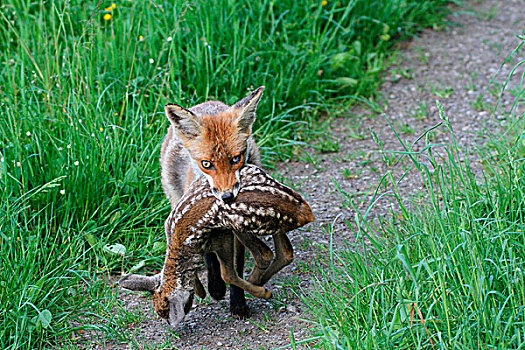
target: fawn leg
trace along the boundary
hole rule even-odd
[[[231,284],[230,287],[230,312],[234,315],[241,317],[248,317],[250,314],[250,310],[246,302],[245,294],[243,289]],[[245,253],[245,247],[236,237],[234,240],[234,250],[235,268],[238,276],[242,277],[244,273]]]
[[[224,298],[226,291],[226,285],[221,276],[221,266],[216,254],[213,252],[205,254],[205,261],[207,266],[208,276],[208,290],[211,296],[216,300],[221,300]]]
[[[256,286],[240,278],[235,270],[234,255],[234,236],[225,234],[222,238],[222,244],[216,248],[217,256],[220,262],[221,272],[222,278],[226,283],[233,284],[243,289],[254,296],[259,298],[263,298],[267,299],[271,297],[271,291],[265,289],[264,287]]]
[[[206,292],[198,276],[197,272],[195,272],[194,281],[194,289],[195,293],[199,298],[204,299],[206,296]]]
[[[275,259],[268,268],[260,273],[260,271],[252,271],[248,279],[248,282],[261,286],[268,282],[270,278],[278,272],[283,268],[288,265],[293,261],[293,248],[291,243],[289,239],[286,234],[282,233],[273,236],[275,248]]]
[[[253,257],[255,261],[255,266],[260,269],[266,269],[270,264],[274,258],[274,255],[270,248],[258,238],[258,237],[251,233],[243,230],[236,230],[234,233],[238,240],[249,250]]]

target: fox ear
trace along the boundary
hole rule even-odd
[[[167,104],[165,107],[165,111],[166,115],[174,127],[176,132],[179,137],[183,139],[187,139],[196,138],[200,133],[200,125],[197,118],[195,114],[188,110],[181,107],[181,106],[174,104]]]
[[[258,104],[262,96],[265,86],[260,86],[246,97],[234,104],[232,108],[239,110],[240,113],[238,119],[238,127],[240,132],[249,134],[251,131],[251,127],[254,122],[256,117],[255,112]]]

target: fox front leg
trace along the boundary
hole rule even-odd
[[[250,309],[246,301],[244,290],[236,285],[232,284],[230,287],[230,310],[231,314],[243,318],[250,316]],[[236,274],[242,278],[244,274],[245,252],[245,248],[243,244],[236,238],[234,240],[234,263]]]

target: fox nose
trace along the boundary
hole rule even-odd
[[[224,201],[222,202],[228,203],[232,202],[234,199],[235,198],[232,192],[227,192],[223,194],[222,193],[221,199]]]

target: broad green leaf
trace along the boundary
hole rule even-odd
[[[104,251],[109,253],[117,255],[124,256],[127,250],[125,246],[117,243],[117,244],[108,245],[106,244],[103,248]]]
[[[97,241],[96,237],[92,234],[89,233],[85,235],[85,237],[87,241],[90,245],[91,247],[95,247],[97,243]]]
[[[145,263],[145,260],[142,260],[140,261],[129,270],[130,273],[135,272],[139,270],[143,267],[144,267]]]
[[[28,330],[29,332],[33,332],[37,327],[37,324],[39,324],[39,321],[38,316],[35,316],[31,318],[28,323]]]
[[[41,311],[38,316],[38,319],[41,323],[43,328],[45,329],[49,327],[52,319],[52,315],[50,311],[46,309],[42,311]]]
[[[347,86],[352,86],[357,85],[358,81],[358,80],[348,77],[340,77],[336,79],[336,82],[342,85]]]
[[[153,244],[153,252],[156,253],[163,252],[166,250],[167,246],[166,242],[160,241],[158,241]]]

